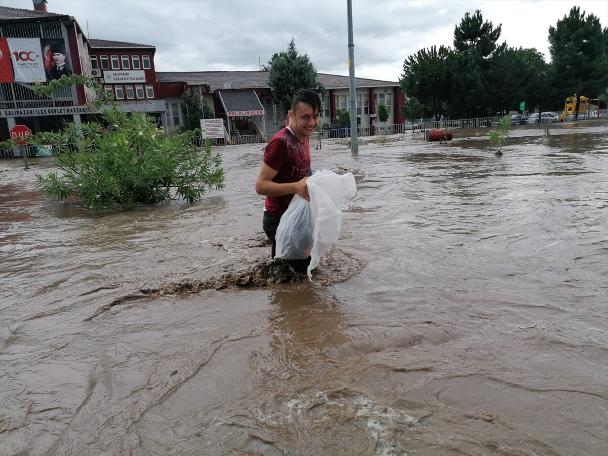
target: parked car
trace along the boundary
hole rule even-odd
[[[554,112],[543,112],[541,113],[533,113],[529,115],[527,122],[529,124],[541,123],[544,124],[551,123],[559,121],[559,115]]]
[[[515,115],[511,115],[511,124],[514,125],[524,125],[528,122],[528,117],[524,115],[518,114],[513,114]]]
[[[556,122],[559,121],[559,116],[557,113],[553,112],[542,112],[541,115],[541,122],[546,123]]]

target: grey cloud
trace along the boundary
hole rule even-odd
[[[74,15],[86,32],[88,23],[92,37],[154,45],[157,49],[155,62],[158,70],[182,70],[255,69],[267,63],[273,53],[285,50],[292,36],[300,52],[308,55],[319,72],[348,74],[346,2],[342,0],[101,0],[48,0],[48,11]],[[537,22],[554,12],[564,15],[564,2],[545,1],[525,2],[513,0],[494,2],[475,0],[447,1],[379,0],[353,0],[356,70],[359,77],[397,80],[401,72],[403,60],[420,49],[434,45],[451,45],[453,29],[465,13],[480,8],[495,25],[503,22],[503,30],[520,30],[522,20],[532,15]],[[545,47],[547,24],[526,29],[527,47]],[[31,0],[1,0],[5,6],[32,9]],[[580,0],[581,6],[591,11],[604,2]],[[599,14],[603,26],[608,25],[607,10]]]

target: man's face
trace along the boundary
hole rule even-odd
[[[57,52],[52,54],[52,59],[55,64],[59,66],[63,65],[65,62],[65,55],[59,52]]]
[[[296,105],[294,110],[290,111],[290,126],[295,134],[299,139],[310,136],[312,135],[319,124],[320,120],[320,116],[319,111],[315,112],[312,106],[302,102],[301,102]]]

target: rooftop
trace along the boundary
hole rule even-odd
[[[197,72],[156,72],[158,82],[184,82],[190,85],[208,85],[211,91],[223,89],[249,89],[264,88],[268,87],[268,72],[262,71],[201,71]],[[349,88],[349,80],[348,76],[335,75],[322,73],[318,73],[318,77],[321,84],[327,89]],[[386,81],[362,78],[356,78],[356,85],[358,88],[385,87],[391,87],[398,86],[399,82]]]
[[[47,12],[37,12],[33,10],[22,9],[18,8],[13,8],[4,6],[0,6],[0,20],[30,19],[44,19],[49,18],[70,17],[66,15]]]
[[[131,49],[135,48],[140,49],[155,49],[155,46],[143,44],[134,43],[118,41],[107,40],[101,39],[96,39],[90,38],[88,41],[91,49],[104,49],[108,48],[119,49]]]

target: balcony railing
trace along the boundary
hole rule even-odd
[[[0,83],[0,109],[44,108],[47,107],[55,107],[70,106],[74,104],[73,87],[66,87],[56,90],[52,97],[41,96],[37,94],[25,83]]]

